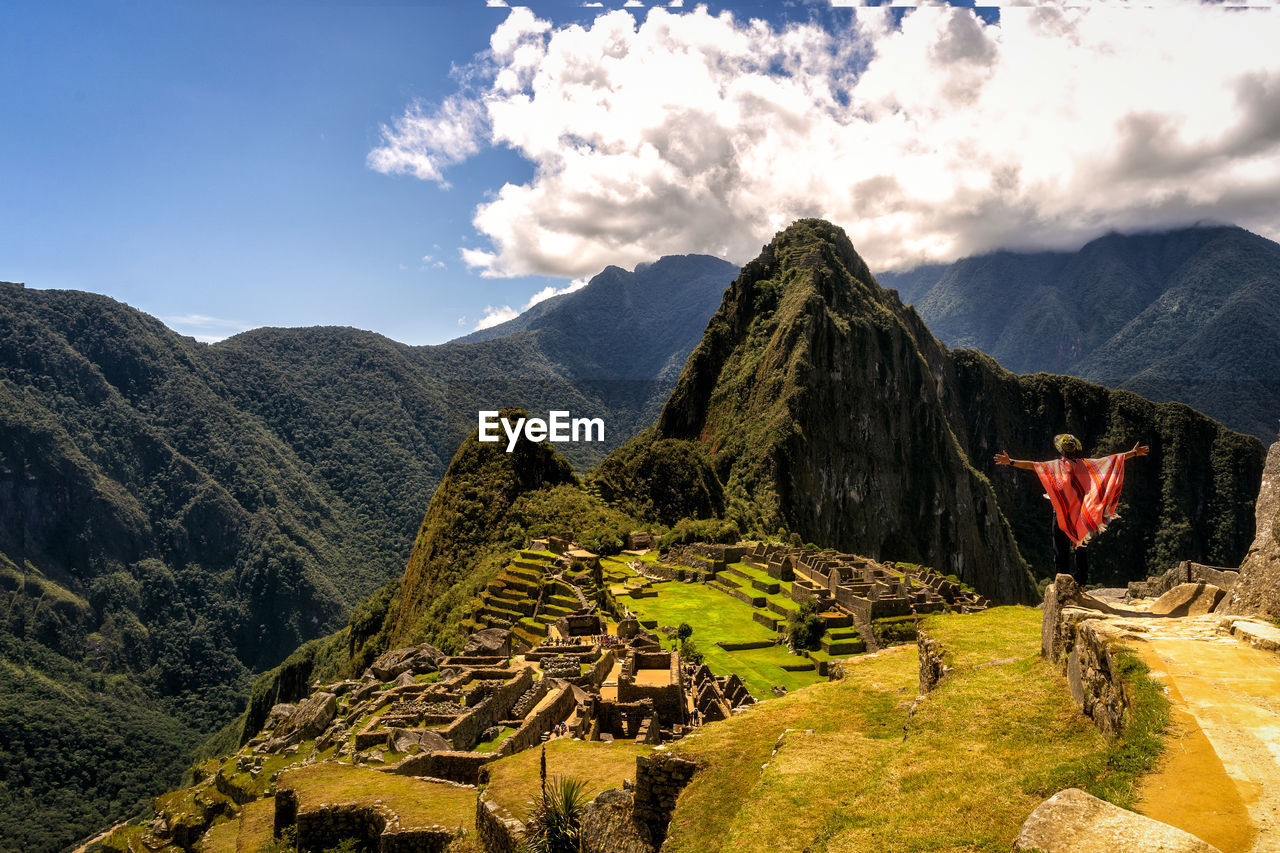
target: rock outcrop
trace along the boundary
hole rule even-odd
[[[1256,505],[1256,536],[1240,568],[1239,578],[1222,607],[1220,612],[1243,615],[1280,615],[1280,519],[1280,441],[1271,445],[1267,457]]]
[[[367,671],[380,681],[392,681],[404,673],[423,674],[437,671],[441,662],[446,658],[444,653],[427,643],[415,646],[391,650],[378,657]]]
[[[1014,842],[1013,850],[1028,853],[1113,853],[1219,853],[1217,848],[1182,830],[1118,807],[1078,789],[1072,788],[1058,792],[1043,803],[1028,817]]]
[[[1160,596],[1150,607],[1150,612],[1157,615],[1170,616],[1192,616],[1210,613],[1223,597],[1224,591],[1216,586],[1204,583],[1185,583],[1177,586]]]

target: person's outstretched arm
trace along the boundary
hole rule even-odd
[[[1007,465],[1026,470],[1034,470],[1035,465],[1032,461],[1011,459],[1006,451],[1001,451],[994,456],[994,460],[997,465]]]
[[[1143,445],[1139,443],[1135,443],[1134,447],[1123,454],[1126,460],[1132,458],[1140,456],[1144,456],[1148,454],[1150,449],[1149,446]]]

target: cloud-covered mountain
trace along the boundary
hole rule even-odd
[[[1011,371],[1063,373],[1134,391],[1150,399],[1181,401],[1237,429],[1271,440],[1280,409],[1280,245],[1237,227],[1199,227],[1170,231],[1101,237],[1075,252],[998,252],[879,277],[884,286],[897,288],[905,302],[913,302],[932,331],[951,347],[976,348],[992,356]]]

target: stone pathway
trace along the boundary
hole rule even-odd
[[[1249,637],[1279,633],[1272,625],[1210,615],[1174,619],[1146,618],[1122,621],[1134,629],[1129,643],[1166,687],[1173,706],[1173,735],[1159,770],[1144,779],[1136,811],[1189,832],[1227,853],[1257,853],[1280,850],[1280,654],[1251,646]],[[1232,636],[1232,621],[1244,638]]]

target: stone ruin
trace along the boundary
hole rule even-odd
[[[941,611],[972,612],[989,608],[989,601],[926,567],[900,563],[880,563],[869,558],[829,550],[817,551],[759,543],[747,550],[741,561],[781,581],[792,581],[791,597],[798,602],[812,601],[819,611],[837,609],[864,623],[877,619]]]

